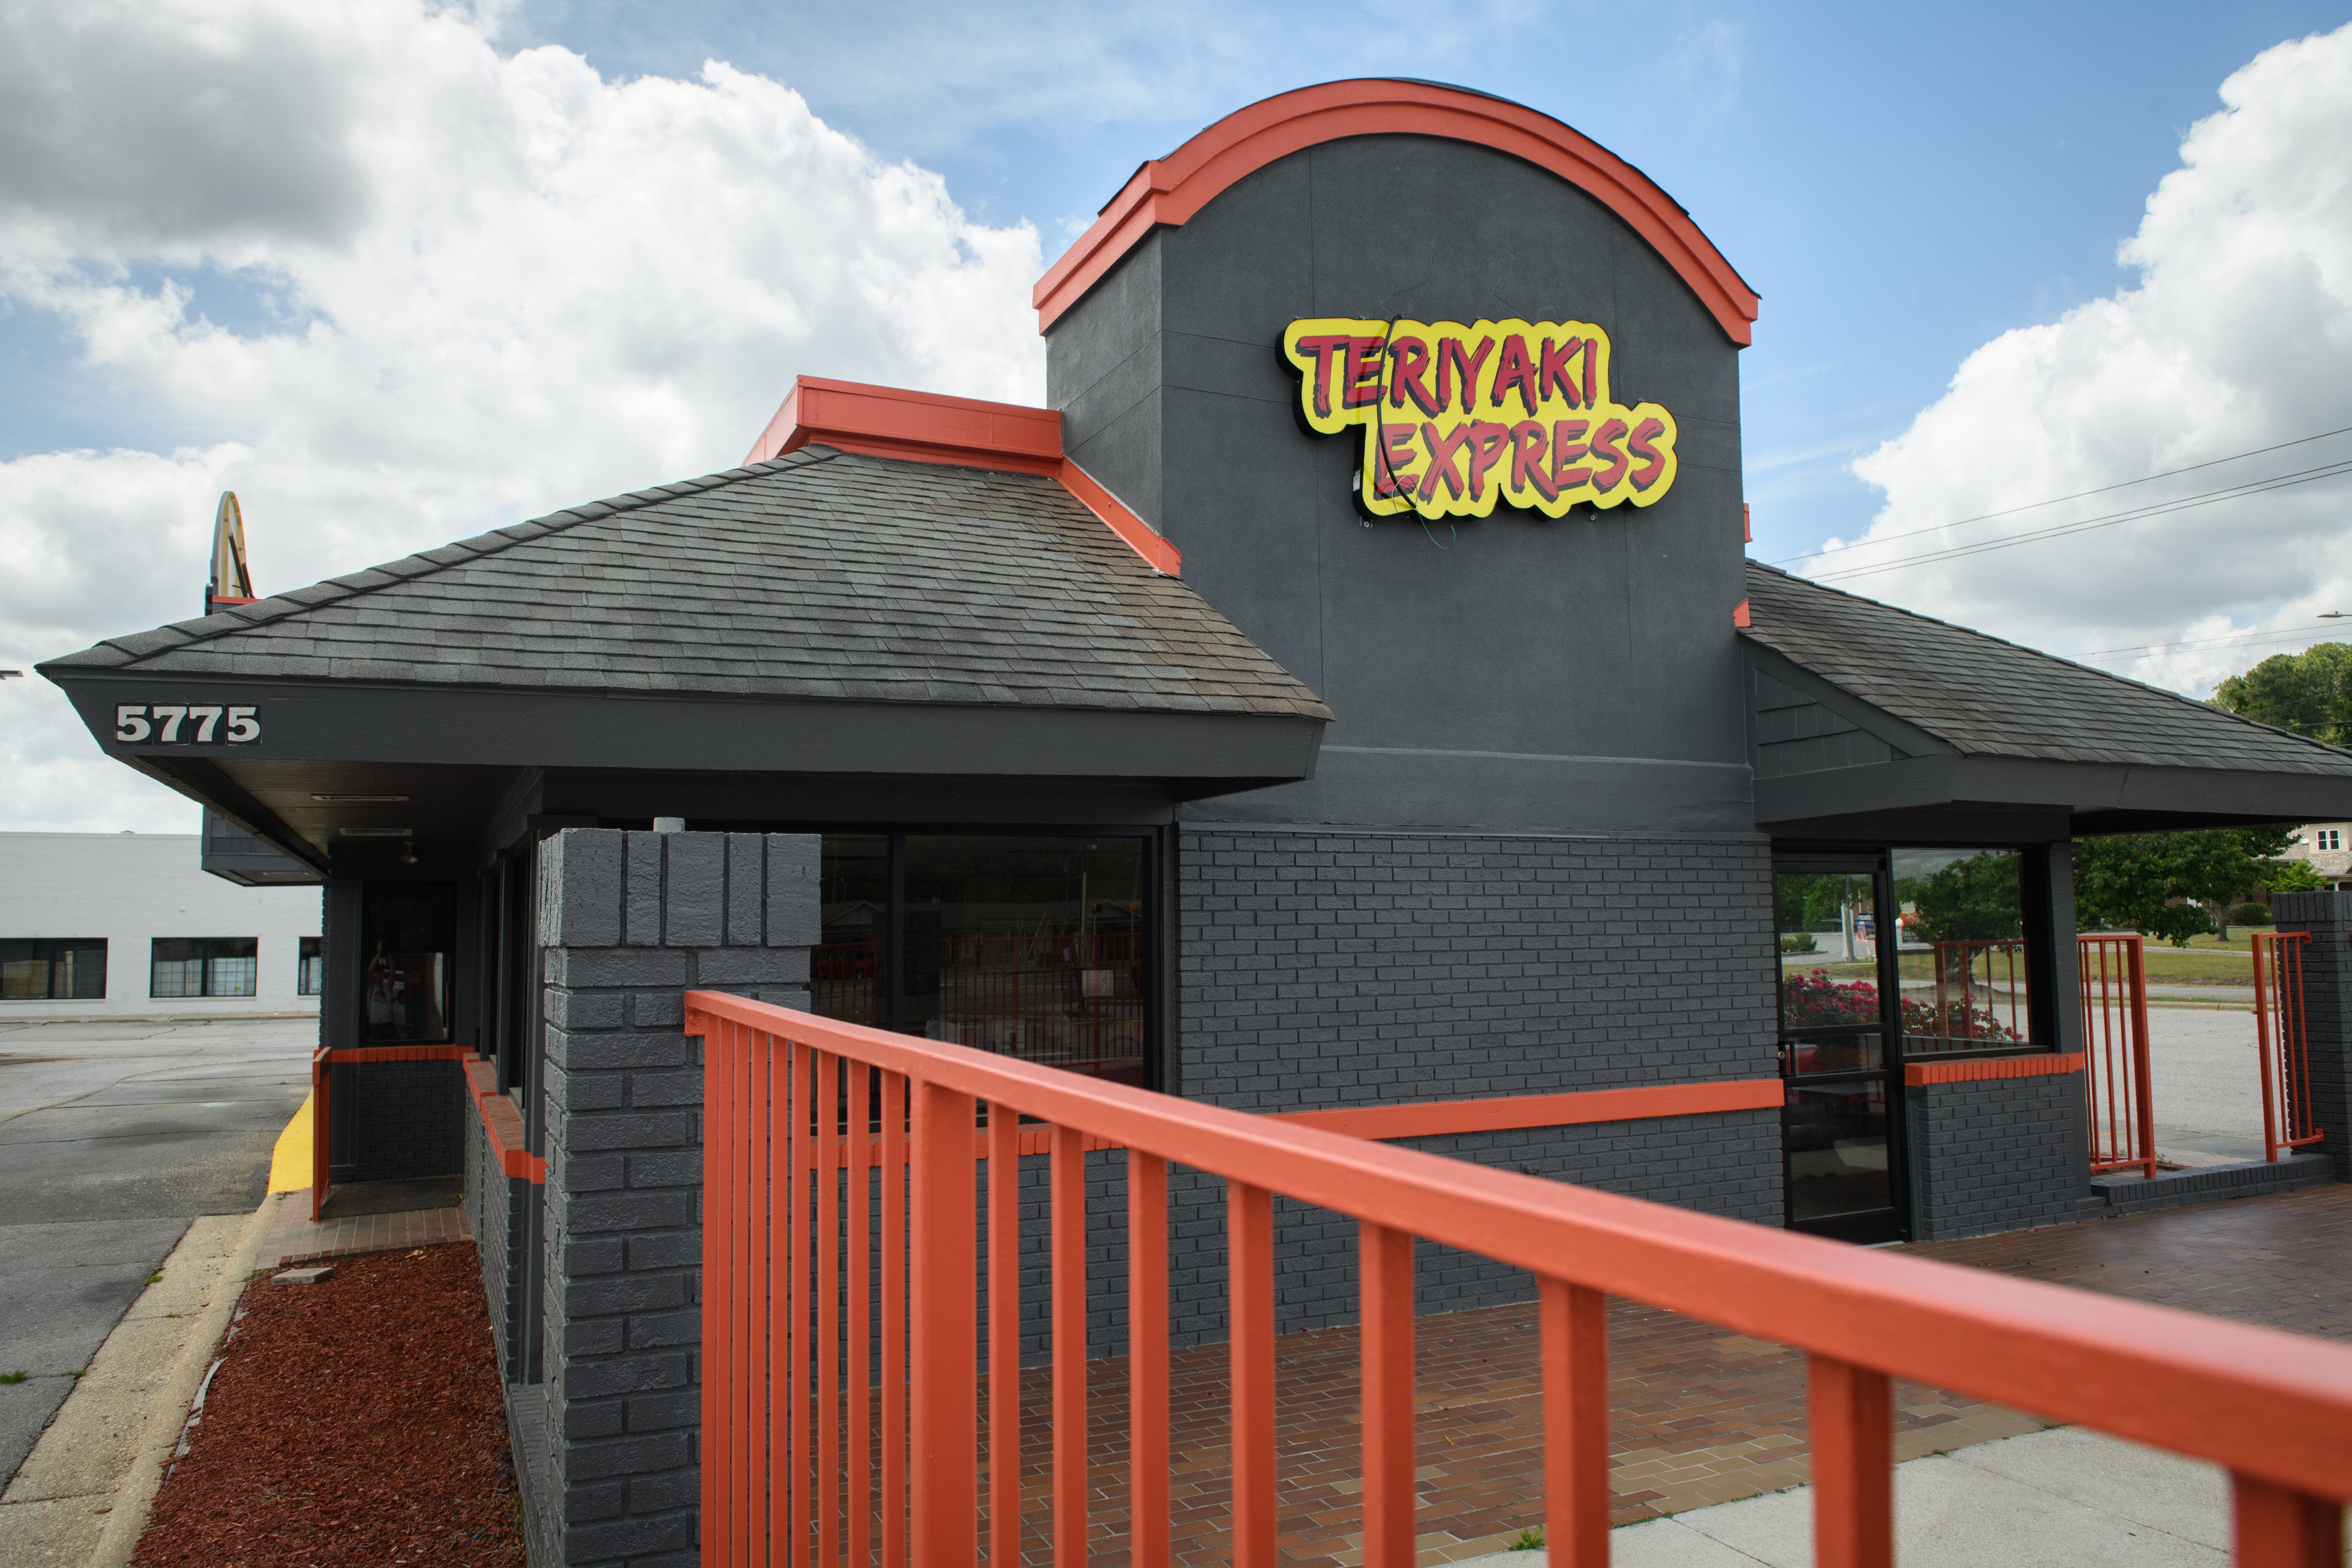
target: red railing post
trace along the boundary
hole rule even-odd
[[[2345,1552],[2342,1507],[2330,1500],[2305,1495],[2240,1473],[2232,1475],[2234,1568],[2342,1568]]]
[[[1171,1548],[1169,1454],[1170,1387],[1166,1162],[1141,1151],[1130,1150],[1128,1156],[1129,1253],[1129,1284],[1130,1542],[1133,1568],[1169,1568]]]
[[[2279,1140],[2273,1086],[2276,1075],[2273,1039],[2273,1015],[2266,990],[2264,956],[2267,951],[2275,962],[2274,936],[2256,932],[2250,936],[2253,975],[2254,1009],[2257,1024],[2258,1066],[2261,1081],[2266,1161],[2274,1163],[2278,1159]]]
[[[1056,1124],[1050,1133],[1049,1173],[1052,1391],[1053,1425],[1052,1451],[1055,1568],[1087,1568],[1088,1520],[1088,1420],[1086,1247],[1086,1194],[1083,1145],[1077,1129]]]
[[[818,1542],[816,1563],[823,1568],[834,1568],[840,1562],[842,1485],[842,1406],[843,1380],[840,1291],[843,1281],[840,1265],[842,1160],[841,1130],[844,1059],[829,1051],[816,1054],[814,1080],[815,1150],[814,1287],[816,1291],[817,1463]]]
[[[328,1187],[331,1146],[329,1098],[329,1085],[331,1074],[327,1049],[314,1051],[311,1067],[313,1104],[311,1219],[314,1224],[320,1221]]]
[[[1228,1181],[1229,1354],[1230,1359],[1233,1568],[1276,1568],[1274,1338],[1274,1298],[1271,1195],[1265,1187]]]
[[[774,1054],[769,1035],[749,1035],[740,1075],[745,1082],[742,1118],[751,1134],[740,1140],[747,1175],[739,1208],[743,1277],[753,1281],[768,1276],[774,1226],[772,1197]],[[733,1396],[743,1408],[742,1421],[752,1439],[745,1448],[743,1493],[748,1504],[748,1525],[744,1539],[752,1561],[765,1554],[772,1533],[781,1535],[787,1520],[771,1515],[774,1501],[769,1482],[773,1468],[773,1449],[780,1437],[761,1401],[751,1400],[750,1379],[738,1378]],[[744,1368],[768,1368],[773,1364],[772,1326],[761,1301],[752,1292],[744,1292],[736,1327]]]
[[[1549,1561],[1559,1568],[1609,1568],[1611,1476],[1605,1296],[1546,1276],[1538,1281],[1539,1349],[1545,1431],[1546,1533]]]
[[[773,1289],[768,1304],[776,1315],[769,1398],[772,1422],[781,1428],[772,1457],[773,1491],[784,1528],[779,1533],[782,1568],[803,1568],[811,1562],[813,1500],[809,1455],[812,1359],[810,1343],[811,1139],[813,1051],[798,1042],[779,1036],[772,1050],[772,1074],[781,1071],[786,1087],[774,1096],[771,1137],[783,1175],[772,1197],[772,1223],[783,1230],[781,1244],[771,1248]]]
[[[881,1079],[882,1305],[881,1314],[883,1435],[883,1568],[908,1568],[910,1503],[906,1484],[908,1450],[908,1232],[909,1212],[908,1169],[912,1085],[906,1074],[885,1071]]]
[[[1884,1374],[1816,1354],[1810,1358],[1809,1404],[1817,1568],[1893,1568],[1893,1454],[1891,1387]]]
[[[2133,1057],[2137,1094],[2138,1150],[2145,1177],[2153,1181],[2158,1173],[2158,1165],[2152,1084],[2151,1037],[2145,962],[2145,938],[2135,934],[2126,946],[2128,955]]]
[[[870,1334],[872,1312],[870,1256],[873,1245],[870,1124],[871,1070],[863,1062],[848,1061],[844,1068],[849,1076],[846,1152],[844,1165],[847,1216],[847,1366],[850,1419],[848,1440],[850,1488],[847,1529],[848,1561],[852,1568],[869,1568],[874,1500],[874,1473],[871,1425],[873,1385]]]
[[[735,1542],[719,1522],[730,1516],[730,1488],[726,1484],[732,1464],[730,1393],[736,1381],[731,1371],[730,1315],[741,1291],[730,1266],[732,1184],[725,1176],[731,1155],[731,1103],[726,1091],[729,1054],[726,1035],[739,1026],[688,1014],[685,1031],[701,1035],[704,1053],[702,1302],[703,1379],[699,1398],[702,1438],[700,1489],[704,1562],[711,1568],[733,1568]]]
[[[1022,1416],[1019,1355],[1020,1314],[1018,1113],[1006,1104],[988,1103],[988,1312],[990,1523],[990,1568],[1019,1568],[1022,1559]]]
[[[912,1082],[911,1346],[911,1560],[917,1568],[974,1568],[976,1535],[975,1440],[977,1411],[974,1325],[977,1320],[975,1221],[974,1098],[929,1082]]]
[[[1414,1407],[1415,1369],[1413,1239],[1410,1234],[1362,1220],[1360,1225],[1363,1568],[1415,1568]]]

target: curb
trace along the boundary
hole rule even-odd
[[[242,1283],[252,1270],[271,1227],[281,1195],[267,1195],[242,1231],[237,1248],[223,1266],[221,1276],[232,1288],[221,1290],[195,1322],[169,1375],[147,1401],[142,1415],[142,1429],[128,1472],[117,1483],[106,1525],[89,1560],[91,1568],[124,1568],[135,1549],[161,1484],[164,1467],[175,1448],[188,1414],[242,1293]]]

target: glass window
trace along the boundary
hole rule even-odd
[[[1892,1201],[1886,1106],[1887,1085],[1882,1078],[1832,1084],[1790,1086],[1783,1115],[1789,1216],[1792,1224],[1822,1220],[1890,1207]]]
[[[95,938],[66,938],[62,939],[0,939],[0,999],[103,999],[106,993],[107,941]]]
[[[1778,935],[1781,973],[1780,1002],[1782,1033],[1846,1024],[1877,1025],[1880,1019],[1877,988],[1875,878],[1864,873],[1782,873],[1775,876]]]
[[[299,938],[298,970],[298,996],[320,996],[323,992],[324,960],[321,937],[306,936]]]
[[[451,1040],[448,986],[455,936],[455,888],[448,884],[373,883],[367,886],[362,916],[362,950],[366,956],[362,982],[367,1040],[378,1043],[438,1043]]]
[[[1133,835],[827,834],[822,875],[823,942],[812,957],[812,1007],[821,1015],[884,1027],[1137,1084],[1146,1082],[1145,1038],[1150,984],[1144,903],[1146,841]],[[900,891],[892,901],[894,850]]]
[[[257,991],[257,938],[154,938],[151,959],[151,998],[161,998],[253,997]]]
[[[884,834],[834,834],[824,838],[821,877],[822,943],[812,954],[812,1010],[823,1016],[878,1027],[887,1024],[881,1010],[883,959],[889,914],[889,837]]]
[[[1909,849],[1892,852],[1905,1049],[1908,1054],[2021,1046],[2031,1042],[2029,968],[2024,939],[2021,856],[2013,850]]]

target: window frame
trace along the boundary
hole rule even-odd
[[[1140,895],[1146,994],[1143,1006],[1142,1076],[1144,1086],[1161,1092],[1175,1092],[1168,1065],[1169,977],[1174,972],[1173,935],[1166,906],[1171,846],[1167,828],[1151,824],[888,823],[850,822],[760,831],[812,833],[818,837],[821,865],[824,836],[881,837],[887,841],[887,893],[883,922],[877,1027],[898,1032],[898,1012],[903,993],[904,918],[906,904],[906,842],[908,838],[1129,839],[1138,841],[1141,854]]]
[[[43,990],[39,995],[0,998],[8,1002],[70,1001],[101,1001],[106,999],[110,977],[110,940],[104,937],[0,937],[0,963],[42,963],[47,970]],[[70,954],[93,951],[97,952],[98,988],[95,995],[77,995],[68,982],[66,990],[58,989],[60,973],[71,975]],[[23,957],[5,957],[5,948],[19,945],[30,950]]]
[[[249,999],[259,996],[259,937],[208,937],[157,936],[151,939],[148,996],[151,1000]],[[158,990],[160,966],[167,963],[184,966],[193,962],[201,966],[198,990]],[[215,989],[217,964],[242,960],[253,964],[250,988],[243,990]],[[199,956],[165,958],[162,952],[166,944],[183,945],[205,949]],[[220,952],[213,949],[244,947],[245,951]]]

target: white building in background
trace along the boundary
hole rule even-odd
[[[321,894],[317,886],[241,886],[200,869],[198,835],[0,832],[0,1021],[131,1016],[245,1017],[316,1013],[320,974]]]
[[[2352,889],[2352,821],[2305,824],[2296,830],[2296,837],[2281,854],[2281,859],[2308,862],[2320,879],[2340,890]]]

